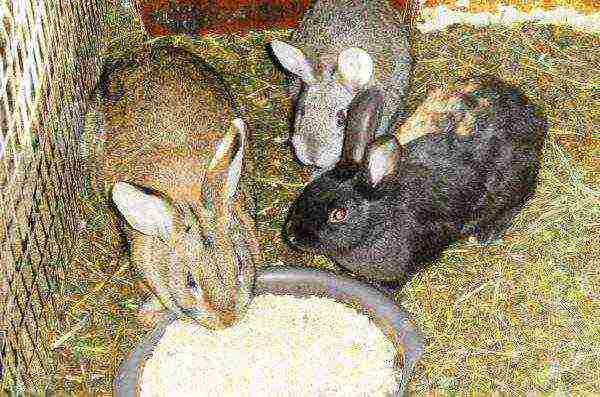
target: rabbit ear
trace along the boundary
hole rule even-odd
[[[340,53],[338,59],[338,71],[342,78],[344,85],[352,91],[356,91],[362,89],[371,79],[373,72],[373,61],[370,55],[363,49],[356,47],[350,47]]]
[[[382,135],[373,141],[369,147],[365,164],[367,168],[369,181],[372,186],[377,186],[384,177],[394,175],[396,171],[401,149],[396,138],[392,135]]]
[[[243,156],[245,148],[246,132],[246,127],[244,122],[240,117],[232,120],[230,128],[219,144],[214,156],[209,164],[207,177],[217,182],[220,191],[219,196],[233,200],[239,183],[243,164]]]
[[[123,182],[117,182],[112,189],[112,199],[118,209],[129,224],[136,230],[141,233],[158,237],[165,241],[169,239],[173,229],[172,207],[165,200],[155,195],[146,193],[130,184]]]
[[[377,89],[373,88],[364,91],[356,96],[350,104],[348,109],[347,124],[344,139],[345,139],[342,160],[347,163],[354,164],[358,164],[362,162],[364,158],[367,146],[373,139],[380,122],[383,99],[381,92]]]
[[[241,175],[243,164],[243,157],[245,149],[246,137],[246,127],[244,122],[241,118],[237,118],[232,121],[233,128],[235,128],[238,141],[237,151],[228,169],[227,180],[227,185],[226,192],[229,199],[232,200],[236,193]]]
[[[310,84],[314,83],[316,81],[313,69],[309,61],[302,52],[297,48],[284,42],[278,40],[274,40],[270,43],[274,55],[283,67],[290,72],[300,77],[305,83]]]

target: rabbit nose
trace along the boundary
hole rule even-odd
[[[285,240],[291,248],[297,251],[303,251],[305,248],[305,241],[304,241],[298,225],[289,224],[286,228],[286,232],[284,236]]]
[[[289,222],[286,224],[285,231],[285,236],[284,236],[290,243],[294,243],[296,239],[295,235],[294,234],[294,230],[293,226],[291,222]]]
[[[198,320],[205,326],[211,329],[223,329],[229,327],[235,323],[237,319],[236,313],[233,309],[225,308],[215,308],[211,303],[207,301],[201,289],[197,285],[192,275],[188,273],[188,287],[192,290],[192,294],[195,298],[194,306],[182,308],[183,313],[188,316]],[[212,314],[207,318],[207,313]]]
[[[319,141],[312,137],[306,137],[296,134],[291,138],[292,145],[294,149],[294,153],[298,160],[303,164],[309,166],[315,166],[321,156],[319,146]]]

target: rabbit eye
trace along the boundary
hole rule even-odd
[[[346,120],[346,111],[344,110],[339,110],[337,113],[337,125],[340,127],[344,127]]]
[[[347,217],[348,213],[348,212],[346,208],[339,207],[341,208],[336,208],[330,211],[329,216],[329,222],[333,223],[337,223],[345,221]]]

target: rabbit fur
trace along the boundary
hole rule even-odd
[[[315,175],[332,168],[340,157],[344,139],[344,128],[348,106],[357,94],[371,87],[377,87],[385,94],[382,106],[382,119],[376,130],[376,136],[383,134],[393,125],[396,119],[403,119],[405,112],[405,95],[412,66],[412,57],[410,51],[410,39],[412,19],[417,0],[409,0],[403,14],[386,0],[317,0],[305,14],[287,42],[276,40],[271,41],[271,49],[274,56],[284,69],[291,73],[288,91],[295,104],[295,111],[291,141],[297,159],[303,164],[317,168]]]
[[[483,241],[489,241],[502,235],[515,216],[533,194],[537,183],[543,141],[547,133],[547,121],[539,108],[531,103],[518,89],[493,77],[482,76],[459,81],[453,90],[446,89],[434,91],[404,124],[393,133],[375,138],[373,131],[379,117],[376,110],[381,104],[382,93],[367,91],[356,98],[351,107],[343,157],[335,168],[313,181],[303,190],[290,209],[283,233],[289,244],[298,249],[328,256],[341,267],[364,279],[384,283],[387,288],[397,288],[413,270],[438,258],[442,251],[465,235],[472,235]]]
[[[215,329],[231,326],[243,316],[251,299],[260,252],[253,219],[250,212],[251,202],[243,176],[247,134],[245,124],[227,86],[221,77],[199,57],[186,49],[171,45],[145,45],[132,54],[130,59],[107,63],[96,88],[92,108],[99,125],[93,134],[84,138],[81,151],[89,163],[93,189],[111,205],[129,242],[131,262],[141,273],[156,297],[149,302],[158,301],[170,312],[178,316],[190,317],[204,326]]]

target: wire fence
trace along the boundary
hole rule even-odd
[[[56,335],[63,331],[64,302],[61,297],[78,228],[76,200],[81,178],[77,150],[78,134],[82,126],[87,97],[98,75],[98,45],[102,30],[103,1],[90,0],[0,0],[0,377],[3,392],[22,392],[43,391],[48,385],[55,367],[51,344]]]

